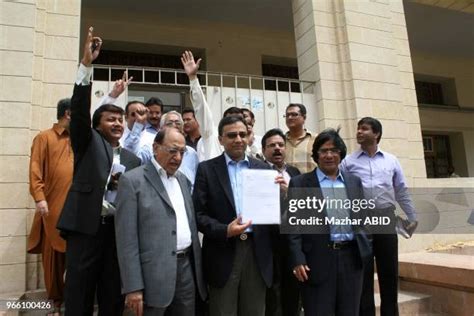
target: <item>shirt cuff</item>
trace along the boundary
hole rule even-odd
[[[75,80],[76,85],[80,85],[85,86],[90,85],[91,78],[92,72],[92,67],[87,67],[80,63],[77,73],[76,82]]]

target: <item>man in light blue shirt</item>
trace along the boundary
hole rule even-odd
[[[365,117],[358,122],[357,141],[361,148],[350,155],[343,160],[340,167],[345,172],[358,176],[362,181],[365,197],[374,200],[376,209],[372,211],[374,216],[387,216],[391,218],[391,224],[378,233],[372,234],[373,244],[373,253],[376,260],[381,300],[381,314],[389,316],[398,314],[398,241],[395,229],[396,220],[394,212],[397,201],[411,223],[416,223],[416,214],[405,180],[400,164],[395,156],[381,150],[378,145],[382,135],[382,125],[377,119],[370,117]],[[373,279],[374,272],[373,261],[371,259],[365,271],[360,314],[364,315],[375,316],[375,309]],[[372,227],[378,229],[381,227]]]

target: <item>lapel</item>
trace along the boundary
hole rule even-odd
[[[324,198],[320,184],[316,174],[316,167],[315,169],[309,173],[304,174],[303,177],[303,187],[311,188],[315,188],[316,196],[318,199],[323,200]],[[327,212],[325,207],[322,212],[327,216]]]
[[[227,168],[224,154],[222,154],[219,158],[213,161],[214,167],[215,176],[218,180],[223,188],[226,196],[235,211],[235,204],[233,196],[232,189],[230,182],[230,180]]]
[[[125,165],[126,170],[130,170],[132,167],[131,158],[130,160],[131,156],[123,147],[120,152],[120,162],[124,167]]]
[[[176,172],[176,177],[180,186],[182,193],[186,211],[188,219],[188,222],[191,223],[191,219],[194,217],[192,205],[190,190],[190,187],[185,176],[179,172]]]
[[[152,186],[155,190],[161,197],[164,202],[172,209],[173,209],[173,207],[169,197],[159,175],[154,166],[151,162],[149,162],[145,165],[144,172],[145,178],[150,182]]]
[[[108,161],[108,165],[111,166],[112,166],[113,158],[113,151],[112,147],[108,141],[97,131],[95,129],[95,131],[100,138],[104,147]]]

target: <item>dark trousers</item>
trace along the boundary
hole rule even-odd
[[[109,220],[106,224],[101,224],[96,235],[94,236],[76,233],[68,233],[67,238],[66,263],[67,271],[66,271],[65,294],[65,315],[92,315],[93,311],[95,295],[97,292],[97,299],[99,307],[99,315],[109,316],[122,315],[124,307],[124,298],[121,294],[121,285],[119,267],[117,257],[115,234],[113,219]]]
[[[311,267],[310,273],[329,273],[327,279],[322,282],[317,284],[303,283],[302,288],[302,294],[305,316],[324,316],[328,315],[345,316],[358,316],[360,300],[362,289],[363,269],[359,258],[357,244],[346,248],[335,250],[331,249],[335,254],[335,265],[331,273],[327,271],[318,271],[316,267]]]
[[[301,311],[300,300],[300,287],[299,282],[293,274],[288,260],[289,254],[286,248],[288,247],[285,240],[279,243],[280,248],[274,251],[274,265],[273,286],[267,289],[265,313],[266,316],[299,316]]]
[[[177,259],[177,276],[174,296],[170,305],[166,307],[160,308],[145,306],[144,312],[144,316],[184,316],[195,315],[195,306],[196,290],[192,265],[191,266],[191,261],[187,255],[186,257]]]
[[[398,238],[395,230],[396,218],[394,212],[394,206],[390,208],[372,211],[374,216],[389,216],[391,220],[391,224],[385,227],[372,228],[372,245],[377,271],[380,292],[381,304],[380,311],[382,316],[393,316],[398,315]],[[360,316],[375,316],[374,287],[374,259],[368,261],[364,270],[364,275],[363,290],[361,300]]]
[[[249,237],[246,241],[237,240],[234,260],[231,273],[224,287],[218,288],[210,286],[209,291],[210,316],[265,316],[265,306],[266,286],[257,263],[254,251],[253,239]]]

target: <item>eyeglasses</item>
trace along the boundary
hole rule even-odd
[[[159,146],[161,149],[167,152],[171,155],[174,156],[180,153],[181,156],[184,156],[185,152],[186,154],[187,149],[186,147],[182,149],[166,147],[167,146]]]
[[[339,155],[341,152],[341,150],[337,148],[324,148],[326,149],[321,149],[317,151],[319,155],[326,156],[330,153],[334,155]]]
[[[225,134],[225,136],[231,139],[233,139],[237,138],[238,135],[241,138],[246,138],[248,134],[247,132],[229,132]]]
[[[301,113],[293,112],[288,112],[290,113],[286,113],[286,114],[282,116],[285,118],[295,118],[301,115]]]
[[[169,120],[165,122],[166,127],[167,126],[171,126],[175,125],[176,126],[181,126],[182,124],[182,122],[178,120]]]

